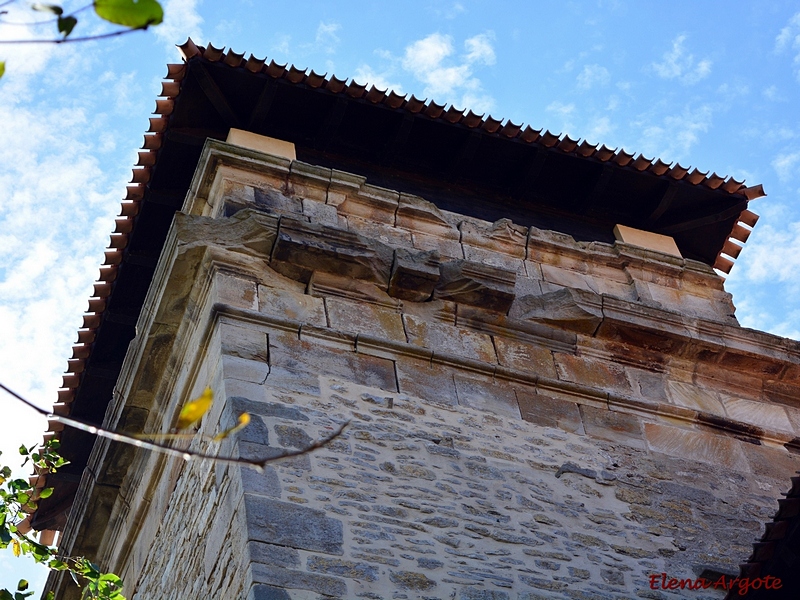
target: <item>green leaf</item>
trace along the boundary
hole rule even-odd
[[[61,17],[59,15],[58,22],[58,29],[59,33],[63,33],[65,38],[70,35],[72,31],[77,23],[77,19],[73,16]]]
[[[21,579],[18,584],[18,588],[17,586],[18,591],[24,591],[28,589],[29,584],[27,580]]]
[[[54,592],[53,591],[49,591],[45,596],[43,600],[55,600]]]
[[[145,28],[150,25],[156,25],[161,23],[163,19],[163,10],[160,4],[155,0],[96,0],[94,4],[95,11],[100,18],[110,22],[132,28]]]
[[[57,5],[35,3],[30,7],[34,10],[42,12],[49,12],[59,16],[63,14],[63,8]]]
[[[54,488],[50,487],[42,489],[39,495],[40,498],[43,499],[47,498],[51,496],[54,490]]]
[[[0,600],[14,600],[13,596],[8,590],[4,588],[4,589],[0,590]]]

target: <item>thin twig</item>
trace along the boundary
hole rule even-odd
[[[50,24],[57,23],[60,18],[66,18],[71,17],[94,6],[94,2],[76,10],[68,14],[46,20],[26,22],[11,22],[0,19],[0,25],[23,26],[36,26],[44,24]]]
[[[81,37],[50,39],[5,40],[0,40],[0,44],[42,44],[46,43],[53,44],[58,44],[91,41],[114,37],[137,31],[145,31],[149,26],[125,29],[98,35]]]
[[[179,449],[164,445],[139,439],[133,435],[121,433],[86,423],[82,421],[54,414],[37,406],[1,383],[0,388],[24,404],[50,420],[55,420],[67,426],[87,432],[94,435],[167,455],[179,457],[186,461],[198,459],[205,459],[220,463],[247,466],[260,471],[269,463],[280,459],[302,455],[326,445],[341,435],[350,421],[344,422],[331,434],[313,442],[309,445],[297,450],[284,450],[270,457],[261,459],[247,459],[239,457],[220,456]]]

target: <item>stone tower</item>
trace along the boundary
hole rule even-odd
[[[182,406],[210,385],[216,398],[193,440],[175,442],[195,451],[256,460],[303,448],[349,421],[343,434],[320,449],[255,470],[206,460],[184,462],[66,430],[57,433],[73,466],[51,482],[57,490],[33,519],[39,529],[61,529],[61,549],[90,556],[123,577],[130,599],[224,598],[241,599],[380,598],[537,599],[723,598],[721,588],[687,590],[687,581],[736,576],[798,467],[800,348],[796,342],[740,327],[716,269],[728,272],[757,217],[746,208],[760,188],[475,115],[191,43],[184,44],[185,64],[171,66],[115,235],[57,410],[128,432],[167,432]],[[208,441],[246,411],[253,416],[249,427],[217,444]],[[76,587],[55,576],[47,583],[60,599],[77,598]],[[764,598],[790,597],[789,572],[773,572],[785,584]]]

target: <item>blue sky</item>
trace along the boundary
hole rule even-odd
[[[287,2],[166,0],[165,23],[148,31],[88,44],[40,45],[0,45],[0,59],[8,63],[0,86],[0,380],[44,406],[52,404],[100,263],[168,62],[180,60],[174,45],[190,35],[197,43],[224,47],[415,95],[603,144],[764,185],[769,196],[750,203],[761,219],[727,280],[742,325],[800,339],[800,11],[796,2],[637,2],[624,0],[585,2],[420,1],[390,2]],[[6,462],[15,462],[18,445],[38,441],[45,424],[5,396],[0,399],[0,446]],[[12,585],[24,575],[41,590],[41,574],[22,572],[20,562],[0,553],[0,585]],[[0,24],[0,40],[46,37],[51,29]],[[74,36],[106,30],[85,11]],[[13,4],[6,21],[30,21],[33,13]],[[64,7],[80,8],[83,0]]]

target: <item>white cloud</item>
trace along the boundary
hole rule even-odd
[[[737,263],[737,267],[744,266],[743,274],[748,281],[759,283],[781,282],[790,284],[795,288],[800,288],[800,281],[797,276],[800,269],[800,222],[787,223],[784,229],[779,230],[769,225],[759,227],[758,235],[749,240],[746,249],[746,259],[743,266]]]
[[[784,27],[776,38],[775,50],[779,53],[790,50],[795,52],[793,62],[797,79],[800,80],[800,12],[797,12],[789,21],[786,27]]]
[[[585,65],[582,71],[577,77],[578,89],[588,90],[597,85],[603,86],[608,84],[610,80],[610,73],[605,67],[595,64],[588,65]]]
[[[559,101],[553,101],[544,109],[548,112],[553,114],[560,119],[561,122],[559,126],[560,132],[569,133],[574,129],[574,123],[572,119],[576,109],[575,105],[572,103],[566,104]]]
[[[492,42],[494,35],[491,31],[468,38],[464,43],[466,53],[458,60],[454,58],[455,51],[452,36],[435,33],[413,42],[406,47],[401,63],[402,68],[425,84],[424,94],[438,102],[446,102],[481,113],[489,112],[494,105],[494,99],[483,91],[480,80],[473,75],[474,65],[493,65],[496,59]]]
[[[391,81],[391,71],[381,72],[376,72],[368,65],[365,64],[358,67],[355,72],[353,79],[360,84],[369,86],[373,85],[379,89],[384,90],[391,90],[400,95],[404,94],[401,84]]]
[[[465,57],[466,63],[481,63],[487,65],[493,65],[496,61],[496,57],[492,43],[494,39],[494,34],[490,32],[484,34],[480,34],[466,40],[464,45],[468,52]]]
[[[331,54],[335,53],[337,47],[340,41],[340,39],[337,34],[341,27],[338,23],[327,23],[321,22],[318,27],[316,33],[315,42],[318,48],[326,53]]]
[[[768,100],[775,102],[782,102],[786,101],[786,97],[780,93],[776,85],[772,85],[762,91],[762,95]]]
[[[651,64],[658,76],[664,79],[677,79],[685,84],[694,84],[711,75],[712,61],[708,59],[702,59],[696,62],[693,54],[688,54],[684,47],[687,35],[679,35],[673,40],[671,50],[663,54],[663,62]]]
[[[171,54],[175,53],[175,45],[184,43],[189,36],[197,43],[206,43],[201,27],[203,20],[197,9],[200,0],[167,0],[163,3],[164,21],[159,26],[152,28],[156,36],[163,41]],[[215,45],[219,46],[219,42]]]
[[[587,132],[586,139],[590,140],[597,143],[602,142],[615,128],[611,122],[610,118],[607,116],[602,116],[589,123],[589,128]]]
[[[694,108],[686,106],[681,113],[665,116],[659,123],[648,123],[646,119],[634,123],[634,126],[644,133],[638,142],[634,145],[649,156],[658,156],[668,162],[672,160],[685,160],[692,148],[699,140],[701,134],[707,132],[712,125],[713,113],[711,106],[705,104]]]
[[[772,161],[772,165],[778,176],[782,182],[787,182],[797,177],[798,167],[800,167],[800,151],[792,153],[779,155]]]

